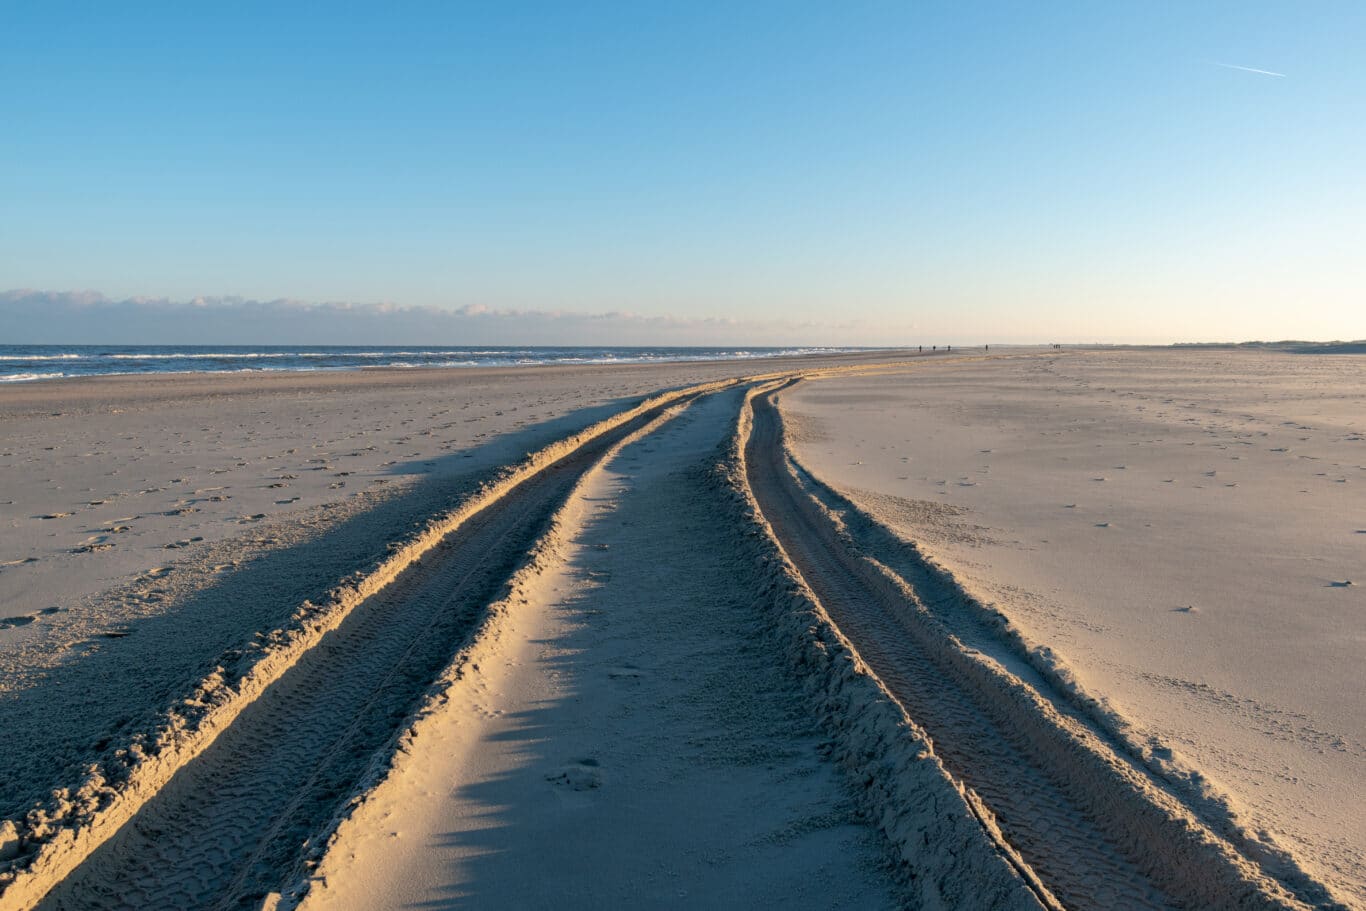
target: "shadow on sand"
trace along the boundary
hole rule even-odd
[[[620,493],[592,498],[573,556],[562,569],[572,588],[550,606],[549,634],[531,640],[535,660],[518,662],[519,674],[554,682],[550,689],[533,681],[479,739],[480,766],[500,771],[462,785],[447,800],[461,807],[441,817],[462,820],[406,850],[422,872],[400,877],[423,891],[392,897],[394,906],[416,908],[754,907],[758,906],[893,907],[881,843],[859,817],[838,770],[820,759],[822,735],[794,678],[773,650],[761,612],[728,543],[729,504],[708,486],[705,467],[736,404],[716,401],[627,448],[609,467],[609,484]]]
[[[370,567],[386,555],[390,543],[458,504],[501,466],[642,400],[634,396],[612,400],[491,438],[480,445],[437,458],[390,466],[387,473],[421,475],[415,482],[340,520],[328,521],[326,507],[275,520],[297,527],[302,521],[315,523],[298,543],[261,551],[231,570],[215,574],[200,561],[186,560],[158,578],[146,576],[130,587],[104,593],[97,602],[56,615],[48,633],[54,643],[71,642],[66,654],[29,684],[0,695],[0,727],[6,747],[0,754],[0,818],[17,818],[54,790],[78,781],[86,768],[107,758],[134,734],[151,729],[164,709],[176,703],[217,666],[230,666],[260,633],[281,627],[304,601],[320,599],[348,573]],[[210,547],[231,553],[241,540],[269,533],[265,525]],[[94,620],[106,631],[89,636],[78,633]],[[72,624],[63,637],[62,623]]]

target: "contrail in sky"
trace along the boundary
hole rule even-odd
[[[1225,63],[1210,61],[1216,66],[1258,74],[1281,78],[1285,78],[1286,74],[1255,68]]]

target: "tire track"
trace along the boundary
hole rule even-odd
[[[752,431],[745,445],[746,481],[779,543],[835,623],[903,708],[928,734],[946,770],[970,789],[1006,842],[1064,905],[1081,908],[1272,908],[1303,907],[1200,824],[1178,804],[1073,719],[1062,717],[1045,699],[979,652],[966,648],[939,623],[907,584],[881,565],[859,554],[822,507],[805,492],[787,462],[780,417],[771,393],[754,398]]]
[[[47,896],[41,907],[105,909],[162,907],[231,909],[257,907],[273,893],[356,792],[379,755],[388,752],[431,686],[479,624],[479,620],[584,474],[623,440],[646,429],[681,400],[673,398],[602,434],[528,478],[465,521],[382,590],[356,607],[346,619],[238,716],[206,751],[186,766],[131,821]]]
[[[343,577],[319,603],[304,600],[284,625],[258,631],[253,639],[224,652],[206,675],[168,691],[161,706],[104,747],[101,755],[64,787],[54,790],[5,831],[7,860],[0,862],[0,910],[30,909],[139,812],[175,774],[211,746],[237,716],[348,617],[354,609],[385,588],[478,513],[509,495],[518,485],[591,442],[648,413],[654,413],[684,399],[733,386],[737,380],[724,380],[664,391],[584,429],[552,443],[495,472],[482,486],[455,508],[435,515],[399,540],[390,542],[388,555]]]

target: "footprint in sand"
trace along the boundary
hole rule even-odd
[[[597,759],[587,758],[566,766],[555,772],[546,774],[545,779],[553,784],[577,791],[593,790],[601,787],[602,778]]]
[[[111,549],[116,545],[108,542],[89,542],[81,545],[69,551],[74,554],[79,554],[92,553]]]
[[[1340,588],[1352,587],[1355,584],[1350,580],[1341,580],[1339,581],[1332,581],[1329,583],[1329,587]]]
[[[0,629],[6,629],[19,627],[28,625],[32,623],[37,619],[37,615],[25,615],[0,619]]]

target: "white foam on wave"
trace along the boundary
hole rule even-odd
[[[863,350],[854,348],[817,346],[758,350],[746,348],[598,348],[528,347],[499,349],[484,347],[437,349],[399,348],[388,350],[281,350],[205,351],[185,350],[131,351],[126,348],[43,354],[20,353],[6,354],[0,345],[0,363],[14,372],[0,375],[0,382],[20,382],[73,377],[135,375],[176,372],[197,373],[222,373],[280,371],[308,372],[384,368],[457,368],[480,367],[602,365],[761,359],[809,354],[826,354]],[[76,369],[46,372],[23,368],[41,362],[66,362]]]
[[[41,355],[0,355],[0,361],[7,362],[30,362],[77,359],[88,357],[88,355],[76,353],[61,353],[63,354]]]
[[[0,375],[0,382],[24,382],[43,379],[58,378],[66,376],[64,373],[17,373],[15,374],[6,374]]]

